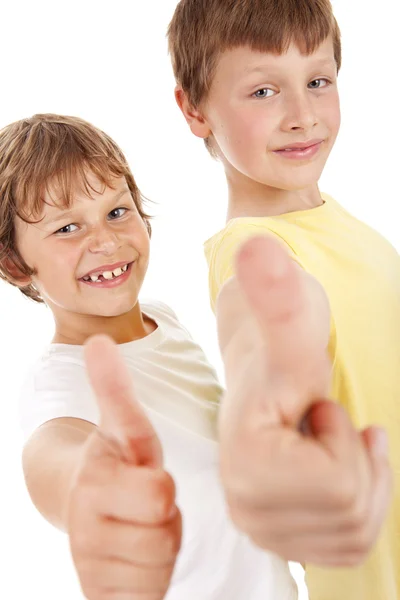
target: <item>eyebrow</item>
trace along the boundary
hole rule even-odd
[[[262,64],[256,66],[251,69],[247,70],[246,75],[259,74],[265,75],[264,74],[269,71],[273,71],[276,67],[272,67],[266,64]],[[335,62],[334,58],[325,58],[321,59],[316,59],[311,66],[315,67],[334,66]]]
[[[68,219],[76,214],[76,209],[72,208],[65,211],[62,211],[59,215],[52,218],[51,217],[42,221],[42,225],[48,225],[60,222]],[[126,194],[130,193],[130,189],[123,189],[118,192],[113,198],[110,204],[113,204]],[[55,206],[56,210],[62,210],[57,208]]]

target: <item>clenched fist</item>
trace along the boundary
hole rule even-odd
[[[162,449],[152,425],[135,399],[131,379],[115,344],[104,336],[96,336],[87,343],[85,350],[88,372],[99,406],[101,417],[100,426],[89,436],[69,495],[67,521],[72,554],[84,594],[90,600],[161,600],[167,593],[181,541],[181,515],[175,503],[175,488],[173,480],[163,468]]]
[[[225,367],[227,387],[220,418],[220,442],[221,474],[230,513],[235,524],[259,546],[275,552],[288,560],[327,566],[349,566],[358,564],[365,559],[376,541],[390,501],[391,479],[385,431],[373,427],[358,433],[343,409],[328,398],[330,387],[330,366],[327,353],[330,325],[330,310],[323,288],[295,263],[275,239],[267,237],[249,240],[239,251],[236,266],[237,277],[227,282],[221,292],[218,303],[219,340]]]

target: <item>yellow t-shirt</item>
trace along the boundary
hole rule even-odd
[[[356,427],[363,428],[373,424],[385,427],[389,435],[392,466],[394,470],[395,488],[394,499],[377,545],[363,566],[350,569],[305,568],[310,600],[400,600],[400,257],[396,250],[379,234],[352,216],[330,197],[323,194],[324,204],[317,208],[271,217],[239,218],[231,220],[224,229],[205,243],[205,250],[209,266],[209,281],[212,306],[223,284],[233,273],[234,258],[239,246],[250,237],[267,233],[275,234],[284,242],[296,260],[323,285],[330,301],[332,316],[332,328],[330,350],[333,363],[333,385],[332,394],[348,411]]]

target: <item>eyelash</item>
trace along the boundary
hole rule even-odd
[[[69,231],[70,232],[62,231],[72,226],[76,226],[77,225],[72,223],[61,228],[55,232],[54,231],[54,235],[68,235],[72,233],[74,233]],[[119,207],[114,209],[108,213],[108,216],[117,211],[119,211],[123,210],[125,212],[120,217],[114,218],[110,220],[118,220],[118,219],[123,217],[130,210],[126,207]]]
[[[255,95],[260,92],[269,91],[274,91],[270,88],[260,88],[260,89],[256,91],[253,95],[253,97],[260,99],[266,99],[272,97],[270,96],[259,96]],[[330,79],[324,78],[318,78],[313,80],[307,85],[309,86],[310,84],[318,81],[321,82],[323,81],[326,82],[326,85],[321,87],[326,87],[330,85],[331,83]],[[308,88],[311,89],[323,89],[320,87],[316,87],[318,88]]]

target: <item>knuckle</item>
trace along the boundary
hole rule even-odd
[[[86,584],[81,581],[81,588],[85,598],[88,600],[112,600],[109,594],[104,592],[103,590],[93,586],[93,584]]]
[[[90,546],[90,541],[91,537],[87,529],[78,528],[70,532],[70,544],[73,554],[83,554],[87,551]]]
[[[352,476],[346,476],[341,478],[339,487],[334,481],[334,485],[331,485],[329,491],[329,498],[333,507],[334,507],[340,511],[344,511],[348,512],[353,510],[358,500],[358,493],[356,481]]]
[[[233,503],[234,502],[240,504],[244,502],[247,496],[252,495],[253,482],[250,478],[248,472],[247,474],[242,472],[236,467],[232,467],[230,461],[223,460],[220,465],[220,475],[223,486],[229,502]]]
[[[88,560],[80,560],[75,562],[75,566],[78,574],[80,583],[82,588],[85,592],[90,592],[92,597],[95,597],[93,595],[97,577],[96,571],[92,562]]]
[[[360,561],[364,560],[371,550],[376,538],[379,531],[376,531],[375,525],[368,520],[364,522],[363,526],[359,528],[358,532],[354,539],[353,551],[354,551],[356,560]]]
[[[357,539],[361,539],[365,535],[366,527],[369,521],[369,504],[361,498],[354,500],[349,512],[349,524],[351,528],[352,528]]]
[[[163,549],[163,555],[166,561],[174,560],[180,549],[181,544],[180,535],[174,530],[169,529],[167,530],[163,530],[160,541],[160,545]]]
[[[351,567],[357,567],[361,565],[364,561],[368,552],[365,551],[354,549],[354,551],[349,554],[344,562],[344,566]]]
[[[81,527],[85,528],[89,517],[92,517],[97,511],[98,505],[99,505],[100,491],[92,486],[80,484],[77,484],[71,492],[69,502],[68,511],[68,515],[71,526]]]
[[[158,517],[163,520],[169,517],[175,498],[175,484],[171,476],[166,471],[161,471],[155,475],[152,481],[152,487],[151,491],[153,503],[155,507]]]
[[[239,503],[235,502],[228,502],[228,511],[230,518],[232,522],[240,531],[245,532],[249,535],[252,533],[253,527],[252,528],[253,521],[251,513],[244,508],[244,506]]]

